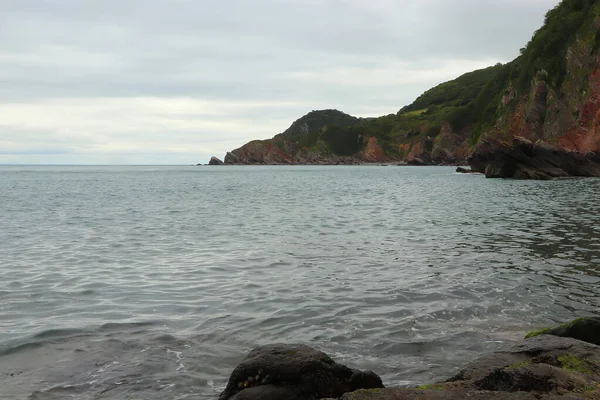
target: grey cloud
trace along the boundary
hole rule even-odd
[[[492,2],[476,0],[257,0],[201,1],[189,0],[3,0],[0,5],[0,104],[23,104],[71,98],[89,99],[90,108],[96,98],[197,98],[219,103],[237,101],[249,104],[267,101],[290,103],[285,107],[270,110],[263,108],[236,109],[234,114],[201,118],[237,120],[240,126],[253,123],[252,135],[265,120],[288,121],[275,131],[266,131],[259,137],[268,137],[281,131],[295,119],[312,109],[338,108],[361,116],[393,113],[433,85],[473,68],[511,60],[541,24],[546,11],[556,4],[558,0],[500,0]],[[223,137],[250,139],[243,131],[231,131]],[[10,131],[15,141],[19,133]],[[211,135],[200,129],[198,135]],[[131,125],[144,123],[132,120]],[[183,132],[175,126],[172,131]]]
[[[509,1],[485,2],[470,0],[434,0],[393,2],[379,1],[380,6],[370,6],[364,1],[280,1],[270,0],[214,2],[210,1],[96,1],[55,1],[9,0],[2,3],[2,28],[0,43],[5,51],[0,78],[12,97],[18,87],[24,96],[83,95],[87,96],[126,95],[204,95],[228,98],[238,90],[243,97],[249,97],[253,90],[275,84],[274,95],[284,85],[291,89],[299,84],[292,79],[282,83],[277,75],[282,71],[300,71],[320,69],[332,64],[354,65],[387,58],[432,65],[450,57],[457,59],[490,59],[506,61],[513,57],[540,23],[544,11],[553,5],[554,0],[519,2]]]

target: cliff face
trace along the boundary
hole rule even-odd
[[[486,172],[486,176],[550,178],[560,176],[600,176],[597,154],[600,150],[600,30],[600,1],[564,1],[546,15],[546,23],[534,36],[521,56],[508,66],[510,76],[514,77],[526,67],[533,76],[529,85],[519,90],[517,78],[510,80],[498,109],[495,127],[485,132],[471,155],[471,166],[475,171]],[[503,165],[515,174],[495,173]],[[552,54],[542,54],[546,47],[552,48]]]
[[[514,138],[519,138],[519,143],[530,142],[557,152],[577,152],[594,158],[600,147],[600,0],[564,0],[547,14],[544,25],[536,32],[519,57],[510,63],[472,72],[428,90],[411,104],[396,113],[376,118],[356,118],[336,110],[313,111],[296,121],[284,132],[268,140],[254,141],[228,153],[224,161],[228,164],[254,164],[400,162],[416,164],[447,164],[464,163],[469,157],[479,160],[471,166],[482,173],[483,153],[491,155],[496,147],[507,155]]]

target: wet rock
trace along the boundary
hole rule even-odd
[[[600,398],[600,347],[589,343],[570,338],[564,338],[548,335],[541,335],[526,340],[505,351],[501,351],[486,355],[470,363],[445,384],[450,388],[462,388],[469,391],[476,390],[517,393],[526,392],[534,393],[543,398]]]
[[[582,317],[565,324],[555,327],[532,332],[525,337],[529,338],[544,334],[547,335],[552,335],[562,337],[569,337],[597,345],[600,345],[600,317]]]
[[[324,353],[304,345],[273,344],[257,348],[251,351],[241,363],[233,370],[226,388],[220,395],[219,400],[259,400],[282,399],[318,399],[328,397],[338,397],[347,392],[365,388],[383,388],[382,380],[374,373],[369,371],[365,372],[351,369],[335,362]],[[255,377],[254,381],[250,382],[249,377]]]
[[[594,153],[583,153],[568,151],[540,141],[534,142],[522,137],[514,137],[511,143],[485,139],[480,142],[468,160],[473,171],[484,173],[487,178],[504,178],[544,180],[562,177],[582,176],[580,177],[600,176],[600,156]]]
[[[464,168],[459,166],[459,167],[456,168],[456,172],[459,173],[463,173],[467,174],[471,173],[475,173],[475,171],[473,171],[470,169]]]
[[[570,338],[563,338],[547,335],[540,335],[517,344],[505,351],[499,351],[484,356],[468,364],[454,377],[449,381],[480,381],[495,371],[509,367],[514,369],[524,367],[537,363],[542,363],[562,367],[559,357],[570,356],[600,366],[600,347],[589,343]]]
[[[218,158],[214,156],[212,156],[209,162],[209,165],[222,165],[225,163],[222,161]]]
[[[346,394],[338,400],[466,400],[464,399],[475,400],[539,400],[540,397],[532,393],[523,392],[519,393],[493,392],[483,391],[447,390],[422,390],[408,389],[390,388],[377,391],[361,390]]]

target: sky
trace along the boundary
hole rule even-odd
[[[0,11],[0,164],[104,164],[187,165],[207,162],[212,155],[223,158],[225,153],[251,140],[269,138],[285,130],[295,120],[313,110],[335,108],[356,116],[367,117],[394,113],[433,86],[473,70],[511,61],[542,24],[545,13],[557,4],[558,0],[119,0],[1,0]]]

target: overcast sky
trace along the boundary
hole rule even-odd
[[[336,108],[356,116],[377,116],[396,112],[427,89],[469,71],[514,59],[557,0],[104,0],[0,0],[0,164],[190,164],[208,161],[211,155],[220,156],[250,140],[269,138],[287,128],[294,120],[314,109]]]

